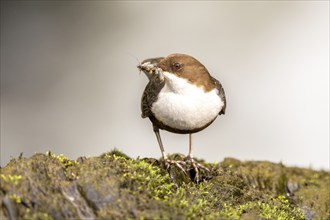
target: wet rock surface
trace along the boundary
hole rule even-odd
[[[29,158],[22,158],[12,159],[5,167],[1,168],[0,181],[0,219],[202,219],[330,219],[330,176],[329,172],[293,167],[287,167],[283,165],[264,161],[242,162],[231,158],[227,158],[218,164],[199,161],[211,171],[201,171],[199,181],[194,180],[195,172],[189,165],[185,166],[186,173],[174,166],[166,170],[162,162],[154,158],[131,159],[121,152],[115,150],[97,157],[81,157],[76,160],[71,160],[62,155],[46,154],[36,154]],[[171,155],[172,159],[180,160],[184,157],[180,155]]]

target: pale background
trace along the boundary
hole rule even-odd
[[[148,79],[143,74],[139,75],[136,65],[145,58],[169,55],[174,52],[187,53],[199,59],[224,86],[228,102],[226,116],[221,116],[207,129],[193,136],[196,156],[211,162],[219,162],[225,157],[232,157],[242,160],[268,160],[285,164],[329,170],[329,1],[230,2],[194,2],[80,1],[38,2],[26,1],[1,1],[1,166],[5,165],[11,157],[17,157],[22,151],[27,156],[50,150],[57,154],[62,153],[73,159],[82,156],[97,156],[116,147],[133,157],[160,157],[160,151],[149,120],[140,118],[140,98]],[[170,153],[188,153],[188,136],[161,132],[166,151]]]

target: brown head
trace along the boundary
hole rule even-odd
[[[206,91],[212,90],[215,86],[211,76],[208,71],[203,64],[201,64],[198,60],[191,56],[184,54],[175,53],[170,55],[159,61],[160,62],[156,65],[164,71],[169,72],[178,76],[179,77],[187,79],[190,82],[194,84],[199,87],[201,87]]]

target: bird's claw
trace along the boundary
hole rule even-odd
[[[192,157],[188,156],[183,160],[173,160],[166,158],[164,160],[165,164],[165,168],[168,170],[170,169],[171,165],[173,165],[180,169],[184,174],[188,175],[188,173],[189,167],[186,166],[189,165],[192,167],[195,172],[196,173],[192,175],[194,176],[190,178],[194,178],[194,181],[198,182],[200,181],[200,177],[199,174],[201,169],[206,170],[204,171],[210,172],[210,170],[208,168],[201,164],[195,161]]]
[[[166,169],[169,169],[172,164],[179,168],[180,170],[186,174],[187,174],[186,170],[182,167],[186,164],[185,161],[181,161],[171,160],[167,158],[165,159],[164,160]]]
[[[210,172],[210,170],[208,168],[201,164],[195,161],[192,157],[188,156],[185,159],[185,161],[189,162],[193,168],[195,172],[195,175],[194,180],[197,182],[199,182],[199,170],[202,169],[208,172]]]

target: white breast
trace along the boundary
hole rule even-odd
[[[190,130],[202,127],[206,125],[216,118],[224,104],[218,95],[218,90],[214,89],[206,93],[205,93],[203,89],[191,84],[185,79],[178,77],[175,75],[167,72],[163,72],[165,79],[165,85],[159,94],[157,101],[153,103],[151,111],[152,110],[157,120],[171,127],[182,130]]]

